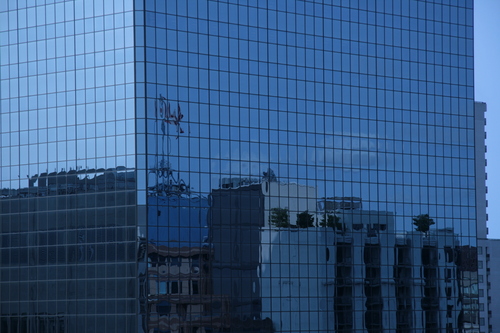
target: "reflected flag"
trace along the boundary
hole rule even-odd
[[[177,134],[177,139],[179,136],[179,134],[184,133],[184,130],[181,128],[180,123],[184,116],[181,111],[181,108],[179,102],[178,104],[177,111],[176,115],[174,112],[174,114],[170,112],[170,104],[168,104],[167,117],[165,120],[168,124],[172,124],[176,126]]]
[[[166,124],[175,125],[177,133],[177,139],[181,133],[185,133],[183,129],[180,125],[181,121],[184,117],[181,110],[180,104],[178,102],[177,108],[177,112],[173,113],[171,111],[170,103],[165,101],[167,100],[164,97],[160,95],[159,101],[159,105],[157,109],[157,116],[162,122],[161,126],[161,130],[165,135],[166,129]]]

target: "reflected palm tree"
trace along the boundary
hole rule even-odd
[[[430,227],[431,226],[435,224],[435,223],[432,218],[430,218],[428,214],[421,214],[413,218],[413,225],[417,226],[416,227],[415,230],[418,231],[423,232],[427,237]]]

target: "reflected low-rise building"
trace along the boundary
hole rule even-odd
[[[47,332],[77,332],[80,325],[98,324],[108,330],[132,324],[136,300],[137,282],[136,265],[138,253],[136,223],[135,188],[136,172],[122,168],[106,170],[83,170],[36,175],[30,178],[29,187],[18,189],[4,189],[0,200],[1,226],[1,306],[2,312],[0,332],[22,332],[26,331]],[[116,313],[120,313],[120,322],[116,321]]]
[[[227,296],[213,294],[211,269],[210,265],[213,257],[213,250],[209,247],[193,247],[171,248],[163,246],[155,246],[151,244],[148,247],[148,332],[155,332],[158,328],[164,331],[194,333],[203,333],[209,331],[220,331],[230,328],[229,313],[229,300]]]

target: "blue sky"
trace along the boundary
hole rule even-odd
[[[500,238],[500,171],[500,144],[500,130],[497,125],[500,124],[500,79],[500,0],[475,0],[475,100],[487,103],[487,114],[486,112],[487,124],[486,128],[487,134],[487,166],[488,178],[487,182],[488,190],[487,198],[489,202],[489,206],[487,211],[489,215],[489,238]]]

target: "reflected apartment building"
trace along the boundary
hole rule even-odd
[[[212,265],[214,281],[220,281],[219,294],[238,305],[230,315],[233,321],[241,322],[242,318],[248,321],[242,331],[259,328],[263,319],[272,321],[274,329],[278,331],[308,330],[317,331],[382,331],[392,328],[399,332],[411,331],[416,327],[421,327],[430,332],[439,332],[442,324],[450,330],[460,319],[462,332],[474,332],[477,327],[477,280],[473,250],[460,245],[459,236],[450,228],[433,230],[426,234],[414,231],[396,232],[394,222],[394,214],[390,212],[363,210],[360,198],[324,198],[317,201],[313,195],[315,189],[298,185],[270,181],[265,178],[259,183],[241,185],[239,181],[231,183],[238,184],[234,189],[227,186],[212,193],[214,198],[211,210],[211,242],[216,254]],[[284,227],[273,225],[272,216],[264,214],[281,202],[279,194],[289,195],[306,191],[310,196],[304,196],[294,205],[314,214],[313,226],[300,226],[299,213],[295,219],[289,214],[290,225]],[[330,213],[337,217],[337,225],[320,225]],[[310,204],[316,201],[317,209]],[[219,253],[230,253],[224,256]]]
[[[218,1],[150,0],[76,1],[49,0],[43,1],[0,1],[0,332],[144,332],[151,333],[256,332],[479,333],[475,171],[472,0],[298,1]]]

